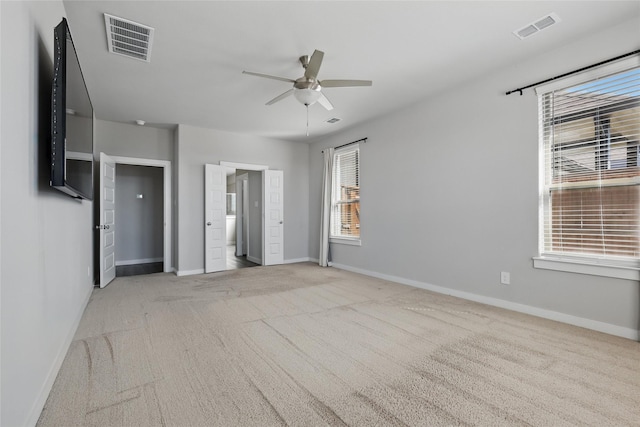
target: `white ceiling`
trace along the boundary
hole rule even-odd
[[[139,118],[152,126],[165,127],[181,123],[201,127],[305,142],[387,114],[475,77],[528,58],[601,29],[632,19],[640,19],[640,1],[501,1],[497,2],[477,1],[360,1],[348,2],[326,1],[67,1],[63,3],[97,118],[130,124]],[[304,74],[297,57],[312,54],[315,48],[325,52],[319,79],[373,79],[373,87],[326,88],[322,91],[336,107],[329,112],[316,103],[309,108],[310,137],[305,136],[306,108],[291,97],[268,107],[264,103],[290,88],[289,83],[241,74],[245,70],[296,79]],[[103,13],[108,13],[155,28],[150,63],[108,53]],[[512,32],[552,12],[556,13],[563,21],[524,40],[518,39]],[[325,122],[332,117],[342,118],[336,125]]]

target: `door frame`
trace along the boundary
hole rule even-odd
[[[173,225],[171,211],[172,196],[171,166],[171,161],[141,158],[117,156],[109,156],[114,160],[116,164],[122,164],[138,166],[150,166],[163,168],[163,192],[164,196],[163,203],[164,226],[163,245],[163,272],[173,272],[172,255],[173,248],[172,245],[172,235]]]

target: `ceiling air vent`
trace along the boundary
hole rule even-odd
[[[340,121],[342,119],[338,118],[334,118],[336,117],[329,119],[325,122],[329,123],[333,123],[332,124]]]
[[[149,62],[153,37],[154,28],[112,15],[104,14],[109,52],[126,56],[143,61]]]
[[[552,13],[539,19],[534,22],[523,27],[513,32],[519,39],[524,39],[532,35],[537,33],[542,30],[551,26],[552,25],[561,21],[557,14]]]

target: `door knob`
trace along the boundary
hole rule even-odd
[[[283,224],[283,221],[280,221],[279,224]]]
[[[207,226],[211,226],[213,224],[211,222],[207,222],[206,224]]]

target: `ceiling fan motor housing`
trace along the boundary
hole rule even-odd
[[[297,79],[294,84],[294,88],[302,90],[305,89],[320,91],[321,87],[318,81],[313,79],[307,79],[306,77],[302,77],[298,79]]]

